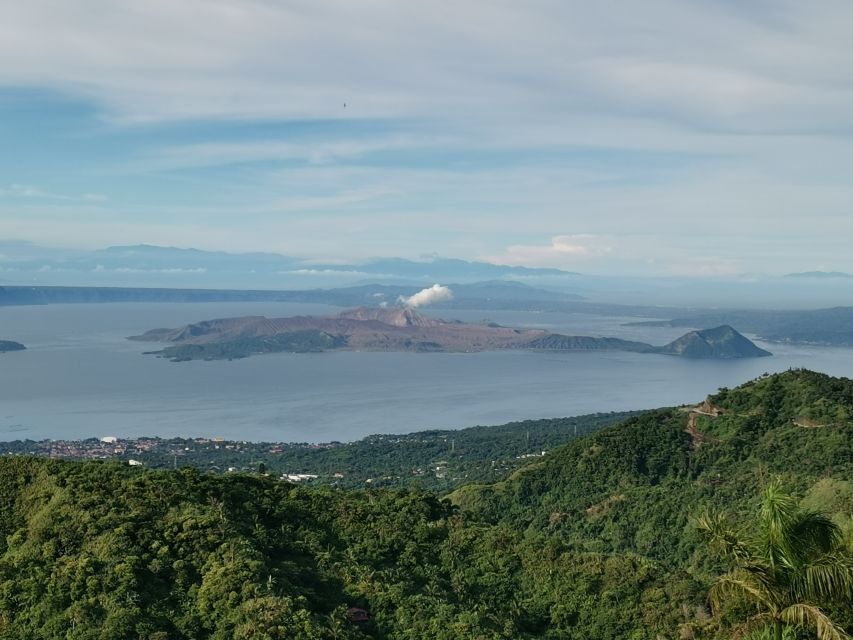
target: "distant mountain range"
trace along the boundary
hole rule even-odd
[[[807,272],[803,272],[786,274],[784,277],[789,278],[804,278],[827,279],[835,279],[839,278],[844,279],[848,279],[853,278],[853,275],[845,272],[833,271],[809,271]]]
[[[694,331],[663,347],[615,338],[561,335],[538,329],[520,329],[492,324],[474,324],[428,318],[409,308],[369,308],[363,307],[328,317],[306,316],[275,318],[256,316],[210,320],[171,329],[155,329],[129,339],[172,344],[161,351],[149,352],[175,361],[233,359],[272,352],[313,352],[344,348],[358,350],[436,352],[440,351],[471,352],[501,349],[526,349],[568,351],[613,350],[669,355],[693,358],[724,359],[771,356],[728,325],[703,331]]]
[[[0,286],[0,306],[77,303],[146,302],[290,302],[319,303],[345,307],[374,306],[395,302],[399,297],[409,297],[422,289],[422,285],[399,285],[373,284],[333,289],[282,290],[135,288],[126,287],[60,287]],[[467,284],[449,283],[454,299],[439,303],[442,308],[500,309],[559,309],[566,304],[570,305],[584,299],[579,295],[546,290],[511,281],[494,280]]]
[[[143,278],[194,279],[198,282],[234,281],[255,282],[287,282],[297,277],[303,280],[324,277],[410,280],[421,282],[428,280],[486,280],[510,277],[551,276],[572,276],[577,274],[559,269],[512,266],[448,258],[433,258],[417,261],[395,257],[370,259],[363,262],[321,263],[274,253],[232,253],[150,245],[114,246],[102,250],[66,252],[33,248],[28,252],[18,243],[14,243],[13,251],[3,251],[4,244],[0,244],[0,266],[7,274],[84,274],[91,278],[120,278],[125,281]]]

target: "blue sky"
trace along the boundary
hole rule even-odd
[[[5,6],[0,39],[0,238],[71,249],[142,243],[232,251],[273,251],[328,263],[387,256],[447,256],[606,274],[728,276],[818,269],[851,271],[853,131],[853,6],[848,2],[532,2],[478,1],[464,2],[205,0],[128,2],[83,0],[59,4],[35,0]]]

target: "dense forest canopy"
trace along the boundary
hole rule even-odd
[[[118,462],[71,462],[14,456],[0,462],[0,637],[7,638],[605,638],[730,638],[747,603],[732,602],[724,610],[710,606],[707,592],[718,576],[731,568],[710,552],[695,523],[701,513],[720,512],[746,528],[754,519],[762,490],[777,478],[802,508],[827,513],[839,529],[841,549],[853,551],[853,429],[847,418],[853,410],[853,381],[793,370],[713,394],[703,406],[649,412],[576,439],[494,483],[461,486],[446,497],[418,488],[344,490],[331,487],[302,487],[254,473],[212,475],[193,469],[169,470],[129,467]],[[853,607],[848,596],[819,603],[848,633],[853,631]],[[368,622],[354,622],[348,608],[367,610]],[[790,629],[799,637],[810,638],[807,631]]]

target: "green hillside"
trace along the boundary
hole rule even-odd
[[[792,490],[807,494],[822,479],[834,478],[844,486],[853,475],[853,425],[847,420],[853,407],[853,382],[806,371],[792,371],[762,378],[732,390],[722,389],[705,403],[718,417],[682,408],[650,412],[566,445],[537,465],[523,467],[505,481],[486,486],[466,485],[449,496],[454,503],[491,520],[501,520],[536,531],[548,529],[560,531],[560,538],[593,550],[638,552],[669,563],[686,561],[694,545],[689,535],[684,535],[691,514],[706,507],[734,508],[745,513],[752,509],[759,488],[772,476],[781,476]]]
[[[736,600],[721,618],[709,605],[708,591],[715,577],[732,567],[711,555],[695,521],[704,512],[724,511],[745,530],[753,527],[760,492],[776,477],[801,497],[800,506],[829,513],[841,529],[848,551],[853,550],[853,428],[846,419],[853,409],[853,382],[803,371],[764,377],[735,390],[721,390],[700,407],[652,412],[573,441],[495,484],[461,487],[446,500],[421,490],[346,490],[296,486],[256,475],[206,475],[195,470],[155,471],[105,463],[74,463],[15,456],[0,461],[0,638],[347,638],[440,639],[477,638],[728,639],[746,609]],[[851,598],[818,603],[837,621],[853,632]],[[371,613],[369,623],[350,622],[348,607],[360,607]]]

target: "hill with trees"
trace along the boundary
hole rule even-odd
[[[650,412],[575,440],[517,470],[500,482],[459,487],[447,499],[416,488],[353,490],[298,486],[254,474],[208,475],[193,469],[154,470],[104,462],[75,463],[16,456],[0,459],[0,637],[7,638],[440,638],[729,639],[749,617],[764,612],[741,593],[708,599],[713,586],[739,568],[709,544],[702,525],[704,514],[723,514],[715,522],[733,523],[734,530],[754,532],[767,487],[777,487],[793,515],[780,530],[790,531],[798,513],[819,513],[834,530],[835,585],[847,570],[853,539],[853,432],[848,418],[853,408],[853,381],[793,370],[712,394],[703,405]],[[853,594],[841,589],[816,589],[800,603],[821,611],[840,630],[853,631]],[[785,637],[810,638],[812,630],[772,611]],[[784,548],[802,559],[825,541],[807,537]],[[353,607],[368,612],[366,623],[351,611]]]

